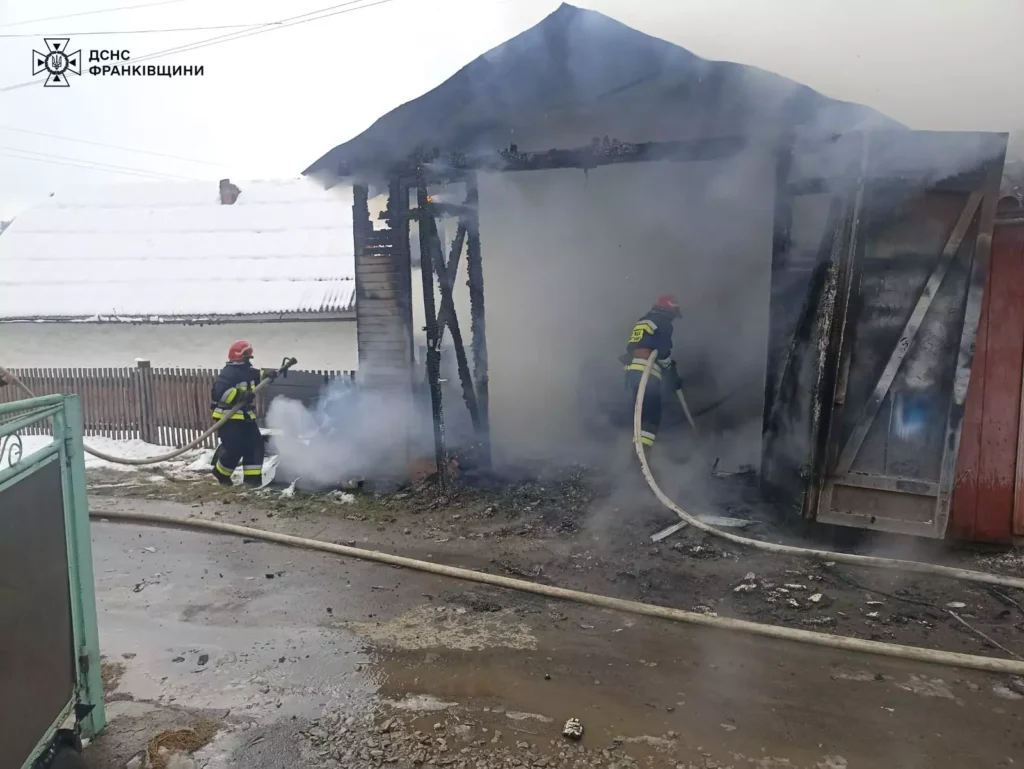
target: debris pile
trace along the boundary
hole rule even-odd
[[[582,725],[578,718],[570,718],[564,725],[562,733],[564,737],[578,741],[583,737],[584,730]]]
[[[590,748],[581,742],[583,728],[578,719],[572,718],[566,722],[562,734],[574,743],[559,738],[554,726],[548,735],[484,728],[474,717],[461,718],[455,711],[448,711],[430,726],[411,716],[397,716],[384,713],[357,716],[339,712],[329,713],[314,721],[302,734],[310,759],[325,769],[370,769],[383,766],[405,769],[444,767],[455,769],[511,769],[516,766],[558,769],[592,769],[596,767],[636,767],[641,761],[625,752],[624,740],[618,739],[606,746]],[[645,757],[644,765],[689,767],[669,759],[679,735],[670,733],[645,745],[645,752],[659,754]]]

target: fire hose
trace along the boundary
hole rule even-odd
[[[663,606],[537,583],[360,548],[200,518],[177,518],[172,516],[130,511],[89,512],[93,520],[145,525],[226,534],[287,546],[345,556],[477,583],[649,617],[830,648],[907,660],[1010,675],[1024,676],[1024,661],[928,649],[701,614]],[[840,558],[840,554],[794,548],[775,549],[783,546],[772,545],[764,549],[776,552],[820,555],[832,560],[864,565],[924,571],[968,579],[965,575],[987,577],[986,581],[1020,588],[1024,581],[956,569],[947,569],[914,562],[896,561],[855,556]],[[679,515],[699,529],[751,546],[760,547],[769,544],[720,532],[690,516],[665,497],[651,475],[639,439],[639,410],[653,361],[653,355],[644,373],[638,393],[634,435],[645,476],[659,498]]]
[[[172,516],[129,511],[90,512],[94,520],[140,524],[226,534],[287,546],[365,560],[418,571],[642,616],[841,650],[981,671],[1020,676],[1024,675],[1024,661],[922,648],[708,615],[663,606],[538,583],[371,550],[199,518],[176,518]],[[640,382],[634,416],[634,441],[645,477],[658,498],[684,520],[702,531],[740,544],[778,553],[810,556],[860,566],[870,566],[933,574],[1024,589],[1024,580],[916,562],[857,556],[776,545],[733,535],[714,529],[685,512],[664,495],[651,474],[640,439],[640,410],[654,359],[651,355]]]
[[[196,448],[241,410],[247,404],[241,401],[227,412],[208,429],[190,443],[165,454],[146,458],[135,458],[117,457],[84,445],[84,451],[89,454],[102,460],[114,463],[135,466],[141,466],[168,461]],[[10,383],[16,386],[30,398],[37,397],[15,374],[0,365],[0,375],[8,379]],[[281,374],[297,363],[296,358],[286,358],[276,373]],[[253,397],[261,391],[273,380],[272,376],[264,379],[251,391]]]
[[[178,518],[166,515],[127,511],[90,512],[90,518],[103,522],[130,523],[225,534],[287,546],[365,560],[462,580],[649,617],[830,648],[982,671],[1020,676],[1024,674],[1024,661],[915,647],[708,615],[663,606],[538,583],[376,551],[200,518]]]
[[[772,543],[741,536],[717,529],[682,509],[665,494],[654,479],[641,440],[641,420],[643,400],[657,354],[653,352],[648,359],[639,384],[634,410],[633,441],[646,482],[661,503],[675,514],[685,523],[707,534],[745,547],[749,547],[775,554],[808,557],[823,561],[933,575],[986,584],[1024,589],[1024,579],[922,562],[860,555],[812,549]]]

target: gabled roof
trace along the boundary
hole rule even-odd
[[[221,205],[217,182],[157,182],[89,188],[53,196],[45,203],[20,215],[0,237],[0,319],[195,320],[228,316],[351,312],[354,306],[354,267],[350,201],[303,179],[236,183],[241,192],[234,205]]]
[[[516,144],[522,151],[542,151],[555,147],[565,149],[589,145],[596,135],[633,143],[738,136],[771,138],[781,130],[801,125],[810,132],[828,134],[869,127],[898,127],[893,121],[866,107],[832,100],[803,85],[753,67],[705,60],[678,46],[647,35],[596,12],[563,5],[542,22],[478,58],[431,92],[390,112],[357,137],[325,154],[303,173],[330,180],[350,175],[375,182],[416,151],[487,153]]]

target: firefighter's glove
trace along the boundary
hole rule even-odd
[[[277,370],[269,370],[264,372],[263,377],[268,380],[273,381],[278,377],[280,372]]]

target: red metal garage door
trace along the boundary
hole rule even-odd
[[[1019,455],[1024,455],[1024,420],[1021,407],[1024,384],[1024,210],[1012,199],[1003,199],[994,231],[990,272],[983,304],[965,412],[948,535],[954,539],[989,542],[1009,542],[1016,536],[1024,536],[1024,461],[1018,461]]]

